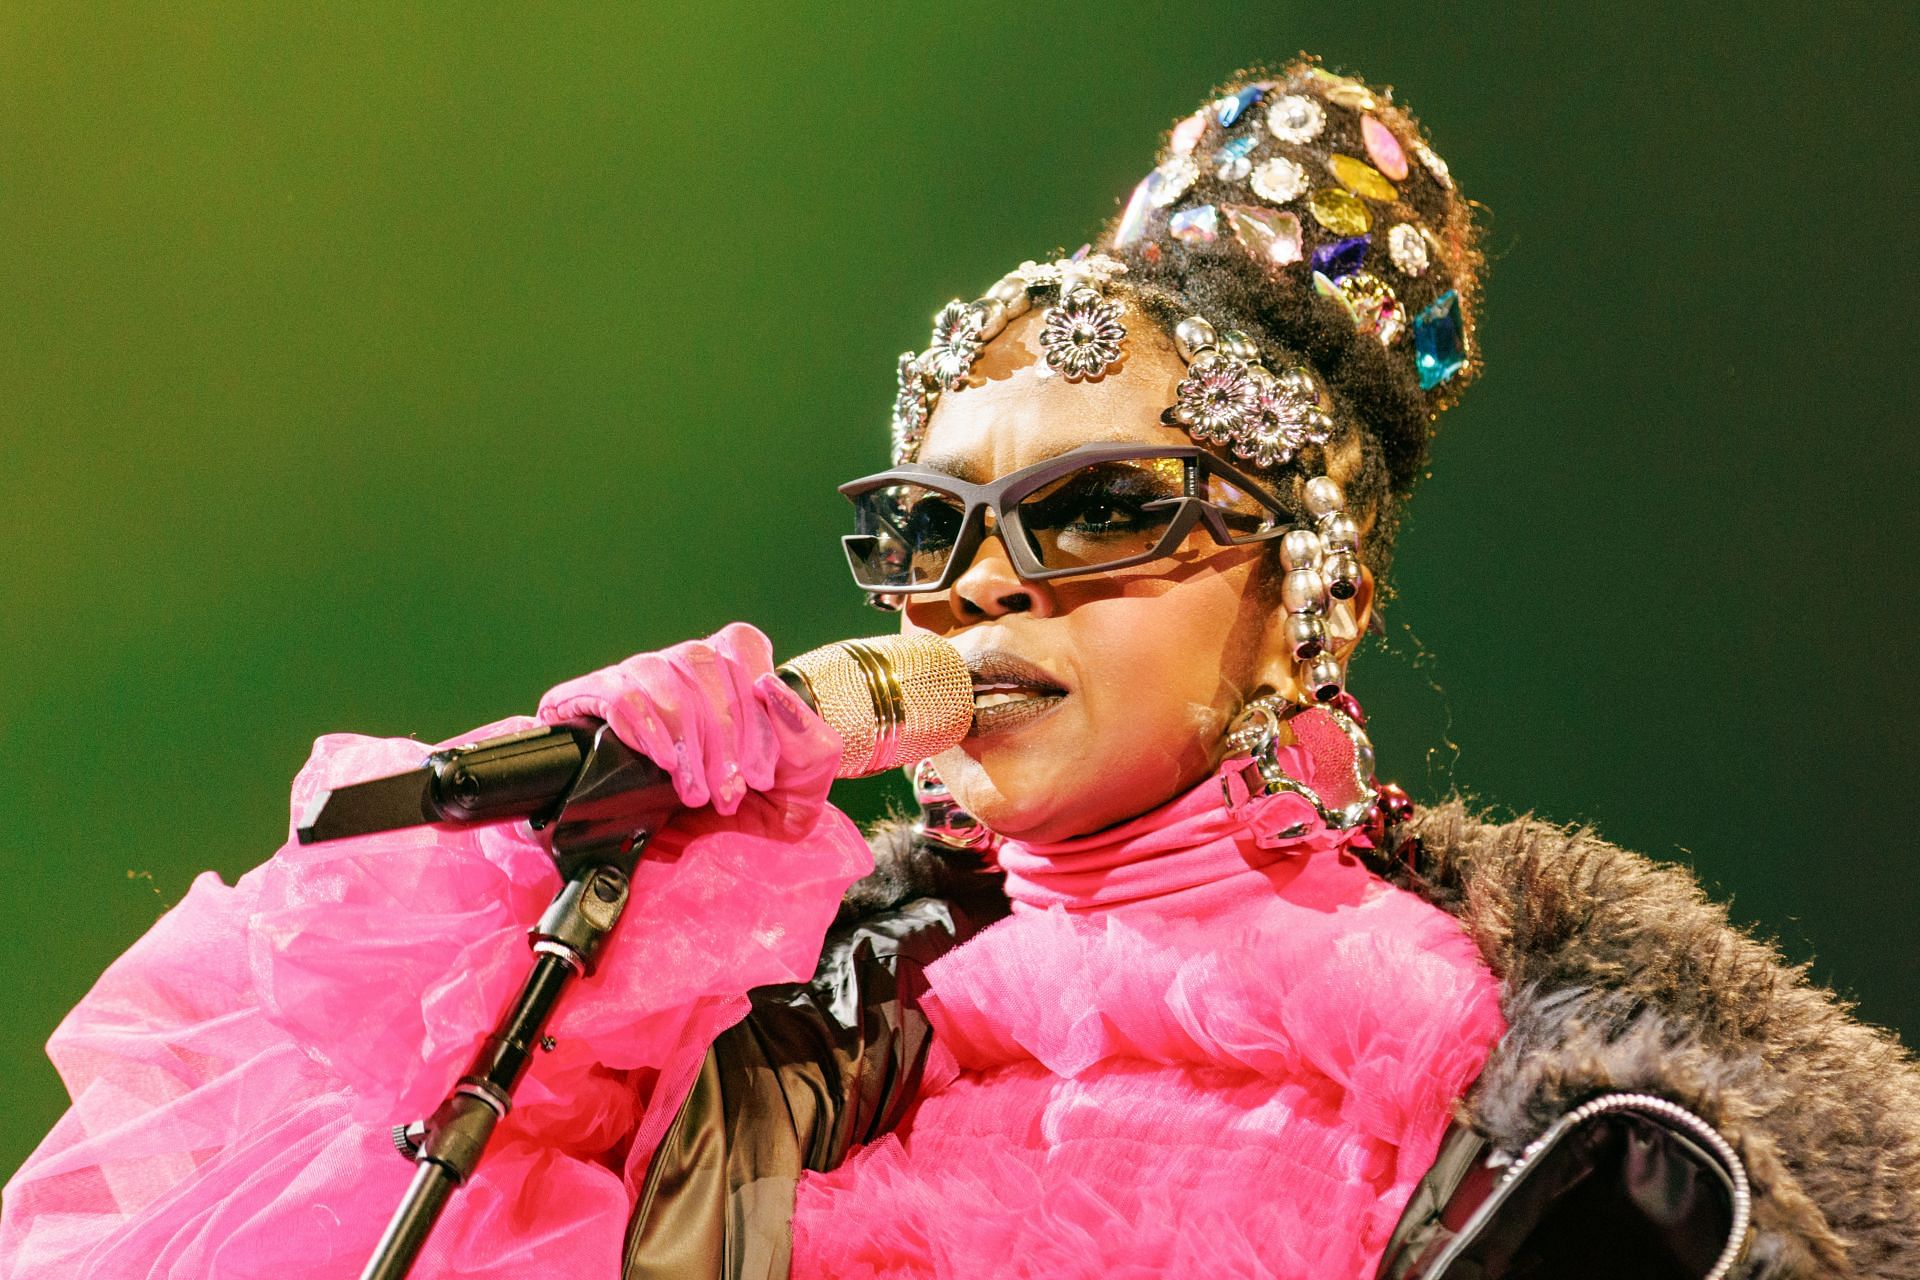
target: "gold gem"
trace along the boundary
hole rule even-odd
[[[1314,191],[1309,199],[1309,210],[1320,225],[1339,236],[1354,236],[1365,234],[1372,225],[1371,215],[1363,202],[1357,197],[1345,190],[1329,187]]]
[[[1391,346],[1405,328],[1405,311],[1389,285],[1371,273],[1362,271],[1347,276],[1333,283],[1349,304],[1359,330],[1377,338],[1383,346]]]
[[[1373,167],[1354,157],[1336,153],[1328,156],[1327,168],[1341,184],[1358,195],[1381,201],[1392,201],[1399,197],[1395,186]]]

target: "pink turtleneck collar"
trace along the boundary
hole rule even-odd
[[[1313,856],[1371,847],[1362,829],[1331,830],[1307,800],[1287,791],[1272,796],[1250,795],[1239,767],[1246,762],[1241,756],[1165,804],[1101,832],[1045,843],[1004,842],[997,855],[1016,911],[1059,907],[1071,912],[1125,909],[1128,914],[1203,915],[1212,904],[1244,897],[1257,880],[1289,885],[1290,898],[1313,887],[1293,884],[1309,863],[1338,862],[1350,873],[1332,877],[1351,888],[1357,865],[1352,859]],[[1283,771],[1312,785],[1312,758],[1297,746],[1278,752]],[[1328,883],[1324,889],[1343,899],[1350,894]]]

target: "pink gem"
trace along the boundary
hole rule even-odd
[[[1253,206],[1223,205],[1222,209],[1236,238],[1249,253],[1275,266],[1283,266],[1302,260],[1302,239],[1300,222],[1296,214]]]
[[[1197,113],[1180,121],[1171,131],[1170,150],[1173,155],[1187,155],[1193,152],[1203,133],[1207,123],[1203,113]]]
[[[1361,124],[1365,147],[1375,166],[1381,173],[1396,181],[1404,180],[1408,173],[1408,164],[1404,151],[1395,135],[1383,124],[1372,115],[1363,115]]]

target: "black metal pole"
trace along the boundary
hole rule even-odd
[[[362,1276],[362,1280],[395,1280],[405,1276],[433,1228],[441,1211],[457,1184],[451,1172],[437,1162],[421,1160],[400,1208],[391,1220]]]
[[[509,1112],[513,1093],[543,1036],[546,1025],[571,979],[587,971],[592,957],[623,911],[631,887],[627,868],[603,863],[586,865],[565,883],[532,934],[535,960],[520,992],[481,1045],[468,1069],[428,1121],[395,1129],[395,1146],[418,1163],[417,1172],[362,1275],[360,1280],[405,1280],[454,1189],[473,1173],[496,1125]],[[637,846],[623,851],[624,856],[637,856]]]

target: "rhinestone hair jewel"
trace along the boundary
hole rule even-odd
[[[1445,164],[1429,147],[1413,117],[1394,102],[1392,93],[1301,60],[1263,79],[1243,82],[1179,121],[1100,247],[1161,272],[1163,258],[1183,274],[1206,258],[1237,256],[1259,265],[1273,296],[1297,291],[1327,299],[1359,338],[1389,351],[1387,367],[1405,375],[1394,395],[1430,419],[1453,403],[1476,368],[1473,337],[1478,265],[1470,217]],[[1342,366],[1316,357],[1316,365],[1338,390],[1346,390]],[[1309,297],[1312,310],[1327,317],[1327,309]]]
[[[1127,332],[1128,303],[1115,286],[1127,267],[1113,257],[1085,253],[1048,262],[1025,261],[972,303],[952,300],[935,317],[930,344],[924,353],[903,352],[898,361],[898,386],[891,419],[894,462],[909,462],[917,453],[933,409],[942,395],[963,389],[979,356],[1011,320],[1029,311],[1036,294],[1052,293],[1038,340],[1046,367],[1070,382],[1098,380],[1121,359]],[[1283,465],[1307,447],[1326,443],[1335,430],[1331,396],[1317,375],[1305,365],[1289,362],[1269,370],[1253,340],[1236,330],[1220,335],[1204,318],[1194,314],[1176,327],[1175,346],[1188,369],[1161,421],[1183,428],[1197,442],[1219,447],[1262,468]]]

